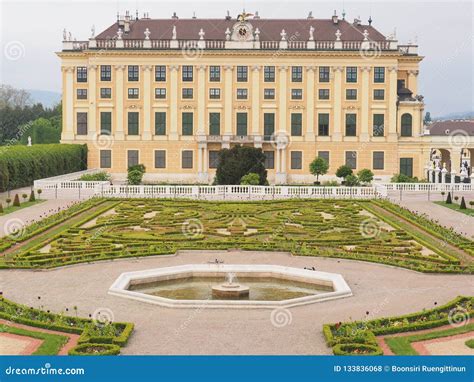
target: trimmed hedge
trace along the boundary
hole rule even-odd
[[[32,185],[35,180],[70,173],[87,169],[87,145],[59,144],[32,145],[30,146],[15,146],[3,147],[0,151],[0,192],[13,189]]]
[[[73,348],[69,350],[68,354],[74,356],[103,356],[116,355],[120,354],[120,346],[111,344],[84,343],[79,345],[78,345]]]
[[[349,355],[366,356],[364,355],[371,356],[376,356],[383,355],[383,351],[379,347],[375,345],[355,343],[351,343],[347,344],[338,344],[333,347],[333,355]]]

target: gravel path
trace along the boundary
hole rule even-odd
[[[41,296],[41,304],[47,309],[57,312],[77,306],[79,315],[87,317],[98,309],[110,309],[114,321],[130,321],[136,323],[136,329],[128,345],[123,350],[123,354],[330,354],[331,350],[326,347],[322,333],[322,325],[326,323],[405,314],[445,303],[460,295],[472,294],[474,283],[472,276],[462,275],[429,275],[382,265],[339,259],[304,257],[293,257],[286,253],[208,251],[183,251],[179,255],[131,259],[80,265],[47,271],[0,270],[0,288],[6,298],[31,306],[39,307],[37,296]],[[286,320],[282,326],[272,324],[272,311],[265,309],[172,309],[108,295],[108,289],[118,276],[123,272],[184,264],[205,263],[216,258],[222,259],[227,264],[276,264],[300,268],[314,266],[318,270],[342,274],[353,291],[353,297],[292,308],[284,312]]]

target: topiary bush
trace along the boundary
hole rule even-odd
[[[460,209],[465,209],[467,208],[466,205],[464,197],[462,197],[460,205]]]
[[[333,347],[333,355],[351,355],[362,356],[366,355],[371,356],[376,356],[383,355],[383,351],[380,347],[376,345],[364,344],[359,344],[355,343],[355,344],[350,343],[348,344],[338,344]]]
[[[17,195],[16,193],[14,198],[13,205],[13,206],[18,207],[20,207],[20,201],[18,193]]]
[[[29,195],[29,200],[30,202],[34,202],[36,200],[34,190],[31,190],[30,197]]]
[[[448,192],[447,198],[446,200],[446,204],[452,204],[452,201],[451,192]]]

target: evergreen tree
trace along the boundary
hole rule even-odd
[[[36,200],[34,190],[31,190],[30,196],[29,199],[30,202],[34,202]]]
[[[14,206],[19,207],[20,205],[20,201],[19,196],[17,193],[14,198],[13,205]]]
[[[451,192],[448,192],[448,195],[446,200],[446,204],[452,204]]]
[[[462,197],[460,205],[460,209],[466,209],[466,205],[464,197]]]

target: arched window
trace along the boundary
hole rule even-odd
[[[406,113],[401,116],[401,136],[406,137],[412,136],[412,115],[408,113]]]

